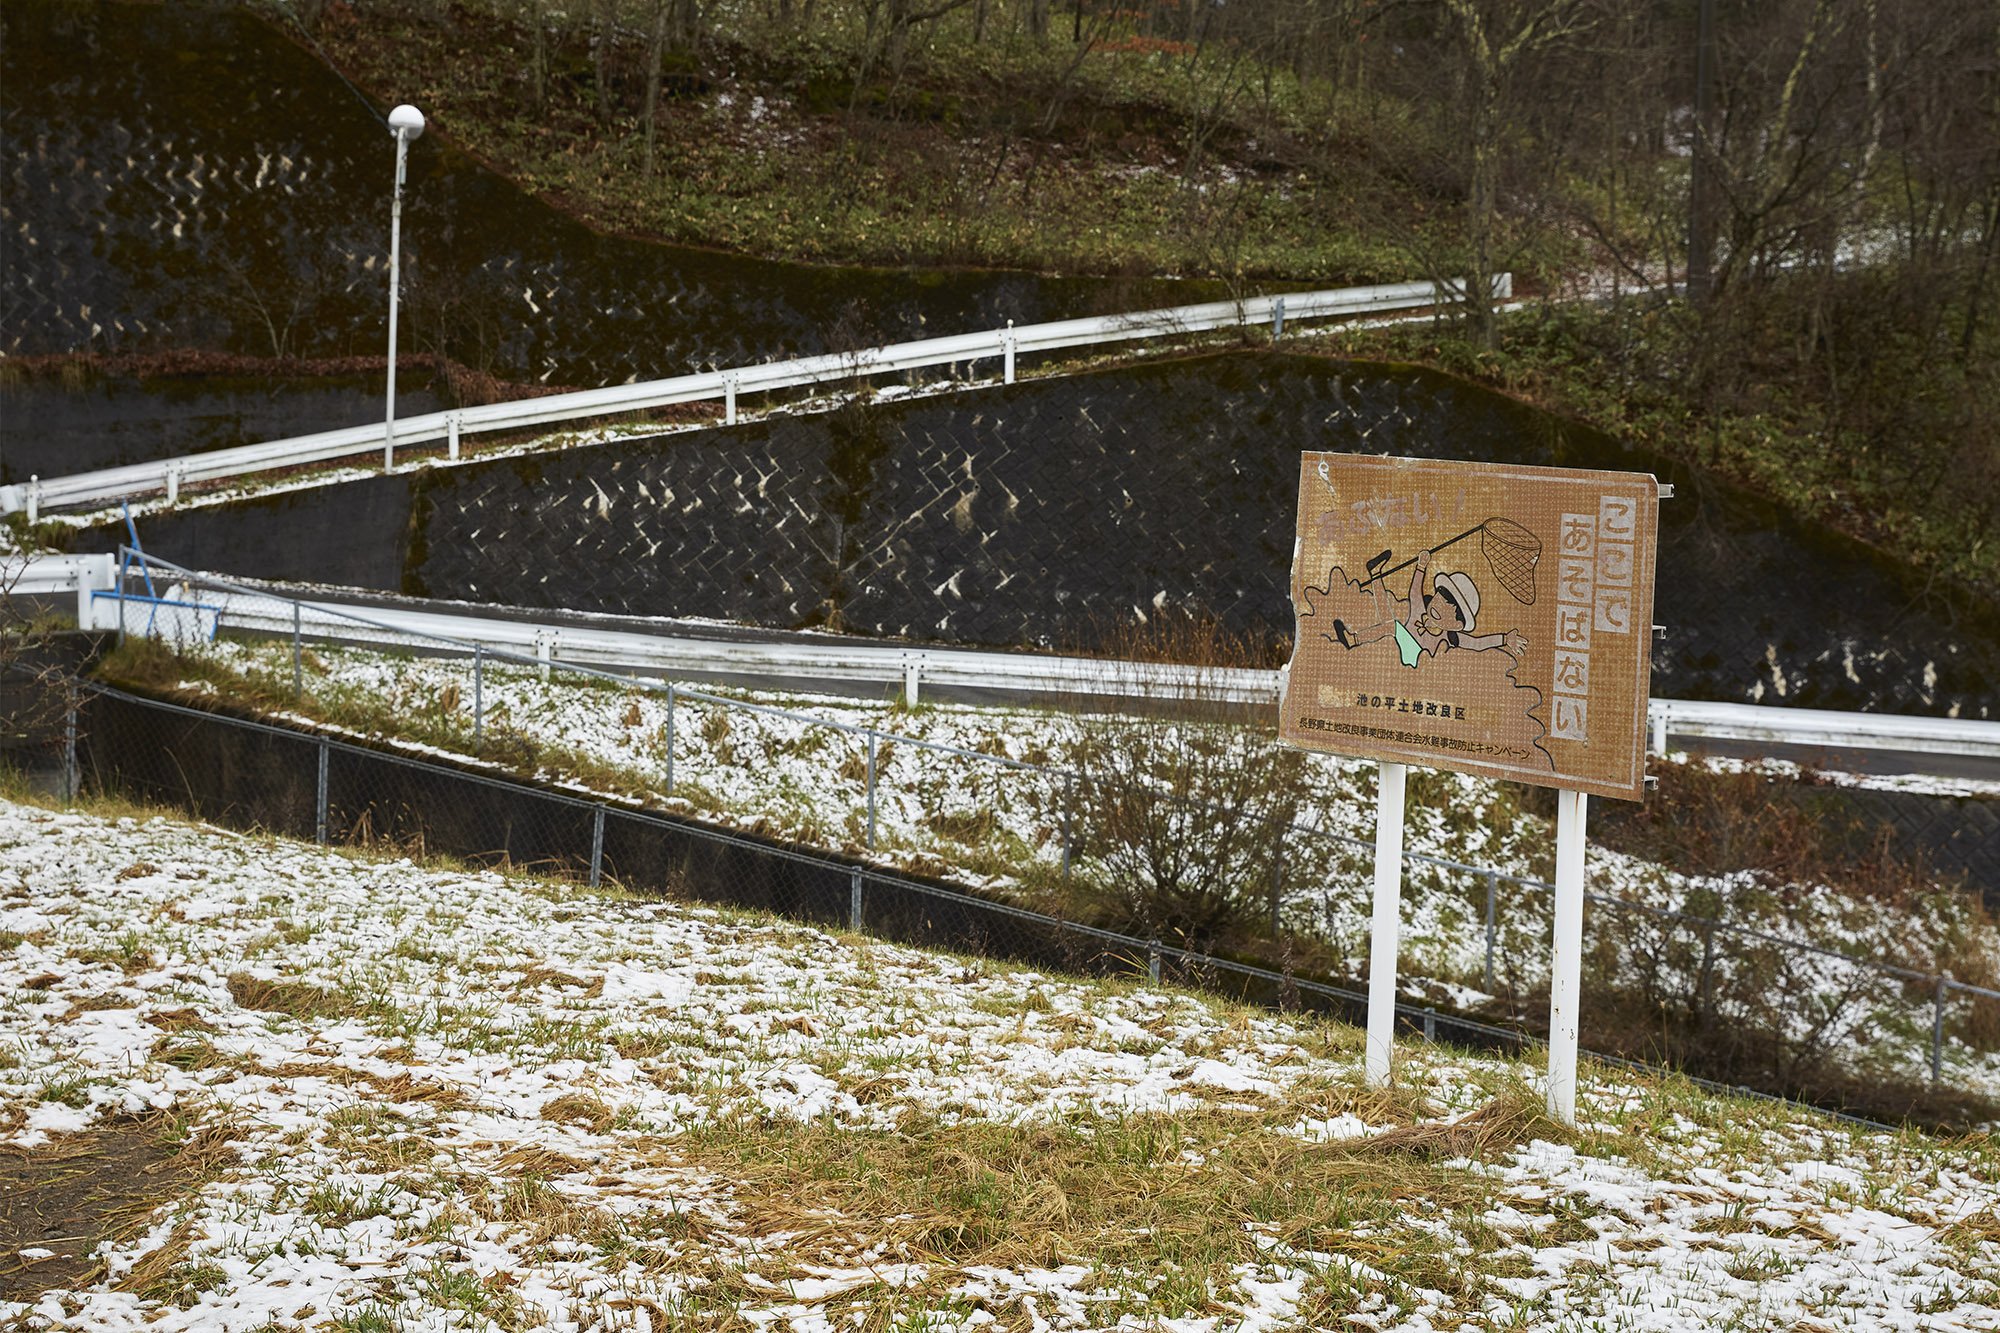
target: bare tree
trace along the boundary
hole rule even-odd
[[[1501,175],[1510,100],[1534,58],[1570,40],[1593,25],[1594,18],[1583,0],[1442,0],[1459,38],[1466,76],[1462,120],[1464,148],[1468,158],[1462,300],[1480,346],[1491,349],[1496,338],[1491,294],[1500,266],[1496,257]]]

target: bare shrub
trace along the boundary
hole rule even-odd
[[[1172,690],[1149,676],[1120,684],[1138,687],[1147,704],[1137,716],[1087,716],[1076,745],[1080,838],[1114,918],[1125,928],[1204,949],[1240,931],[1269,890],[1286,830],[1298,812],[1305,761],[1301,753],[1279,745],[1267,721],[1257,726],[1229,693],[1227,671],[1256,657],[1256,647],[1208,622],[1172,615],[1126,632],[1109,646],[1121,660],[1111,671],[1144,673],[1149,664],[1170,663],[1193,670],[1184,688]]]

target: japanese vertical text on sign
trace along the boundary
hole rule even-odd
[[[1427,765],[1630,799],[1642,795],[1659,488],[1651,475],[1333,454],[1304,454],[1292,583],[1296,637],[1280,719],[1285,740],[1309,748]]]

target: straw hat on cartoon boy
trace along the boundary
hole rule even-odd
[[[1452,571],[1437,574],[1433,581],[1434,594],[1443,597],[1456,608],[1463,623],[1458,632],[1470,634],[1474,631],[1480,601],[1477,587],[1464,572]]]

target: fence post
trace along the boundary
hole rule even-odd
[[[481,749],[483,742],[483,647],[476,647],[474,657],[474,745],[475,755]]]
[[[292,638],[294,678],[294,694],[296,698],[302,695],[302,618],[301,601],[293,599],[293,631]]]
[[[1494,986],[1494,966],[1497,931],[1496,904],[1497,872],[1489,870],[1485,872],[1486,888],[1485,913],[1485,955],[1483,977],[1483,988],[1490,994]]]
[[[315,841],[324,846],[328,841],[328,791],[329,745],[323,738],[318,746],[317,767],[315,830]]]
[[[1280,922],[1284,869],[1284,830],[1280,828],[1274,858],[1270,897],[1270,931],[1273,939],[1280,935]]]
[[[592,838],[589,867],[589,885],[593,888],[599,887],[601,880],[601,872],[605,818],[604,806],[598,805],[594,811]]]
[[[122,559],[115,576],[118,612],[117,645],[122,648],[125,644],[126,636],[126,625],[125,570]],[[30,523],[34,521],[31,514]]]
[[[1941,1082],[1943,1033],[1946,993],[1950,982],[1941,974],[1936,978],[1933,1002],[1934,1007],[1931,1046],[1931,1083],[1934,1090]]]
[[[870,729],[866,779],[867,829],[866,847],[874,849],[876,837],[876,779],[878,734]]]
[[[1065,773],[1064,781],[1062,871],[1065,882],[1070,879],[1073,855],[1074,782],[1071,776]]]
[[[63,792],[65,805],[75,805],[80,784],[77,754],[77,709],[74,694],[72,690],[66,709],[63,775]]]
[[[676,688],[670,683],[667,688],[668,710],[666,725],[666,757],[665,794],[670,798],[673,793],[675,776],[674,759],[676,702]]]
[[[849,927],[851,932],[858,933],[862,930],[863,893],[862,874],[858,869],[851,874],[849,913]]]

